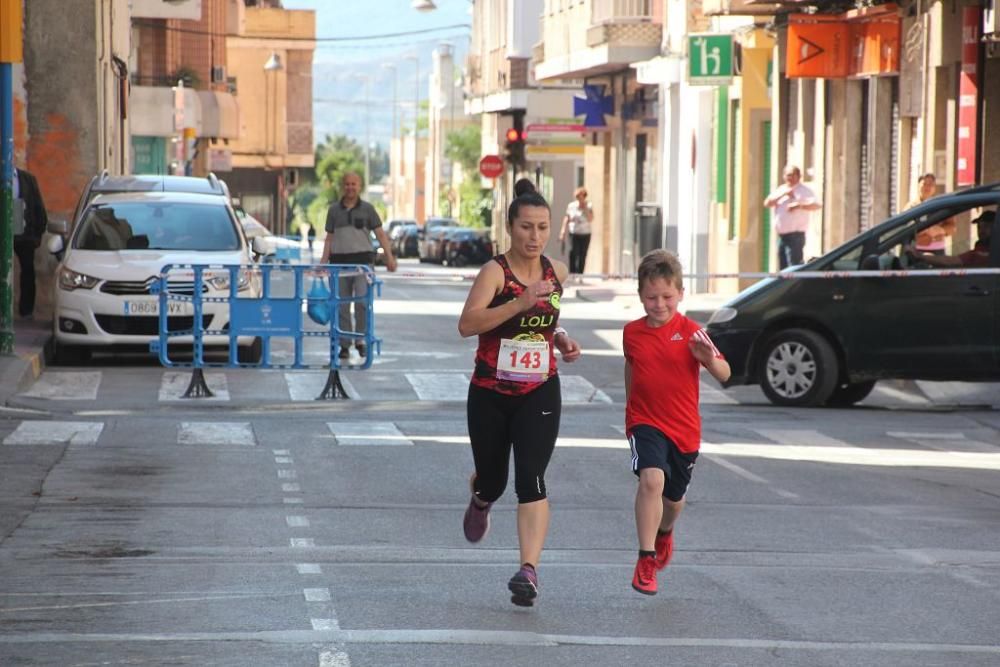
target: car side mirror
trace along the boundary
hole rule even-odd
[[[65,247],[63,236],[59,235],[53,231],[52,234],[48,239],[46,247],[51,254],[57,255],[63,252]],[[52,224],[50,223],[50,228]]]
[[[263,237],[254,237],[251,243],[251,246],[254,253],[261,256],[271,254],[275,251],[274,244]]]
[[[68,234],[69,230],[68,221],[61,219],[49,221],[46,228],[48,232],[55,235],[64,236]]]

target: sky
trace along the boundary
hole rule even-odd
[[[384,65],[396,66],[398,112],[412,120],[415,92],[415,63],[406,57],[416,55],[420,60],[420,98],[426,100],[433,51],[440,43],[450,43],[455,51],[456,64],[461,67],[468,49],[471,18],[469,0],[436,0],[437,10],[424,13],[411,8],[410,0],[283,0],[284,9],[315,10],[317,39],[375,36],[455,26],[461,27],[421,34],[363,40],[319,41],[314,56],[314,136],[317,144],[327,135],[346,134],[363,143],[367,125],[371,141],[387,147],[392,135],[393,70]],[[370,76],[368,95],[370,114],[365,113],[366,85],[358,74]]]

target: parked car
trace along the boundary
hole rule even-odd
[[[447,228],[440,246],[440,261],[451,266],[462,266],[472,264],[481,264],[493,257],[493,246],[488,229],[476,229],[461,227]]]
[[[913,259],[906,251],[919,231],[952,217],[962,221],[983,208],[1000,205],[1000,183],[935,197],[914,208],[894,216],[817,259],[785,271],[786,277],[763,280],[745,290],[712,315],[707,328],[714,342],[730,363],[733,375],[726,386],[759,383],[770,402],[787,406],[849,406],[865,398],[879,379],[997,381],[1000,377],[1000,275],[971,274],[961,271],[948,275],[931,273],[929,264]],[[912,270],[912,277],[850,277],[851,271],[903,269]],[[972,246],[964,229],[952,239],[953,256]],[[837,271],[837,275],[816,279],[793,277],[802,271]],[[991,243],[988,267],[1000,267],[1000,244]]]
[[[458,226],[458,221],[451,218],[441,218],[433,217],[427,219],[423,227],[418,233],[418,257],[421,262],[440,261],[440,246],[443,239],[444,228]]]
[[[242,228],[249,242],[255,246],[255,259],[264,263],[296,261],[305,260],[308,253],[308,246],[304,244],[300,237],[286,237],[274,235],[265,225],[248,213],[235,210]],[[257,254],[256,249],[264,250],[263,254]],[[261,239],[255,244],[253,242],[257,239]]]
[[[416,225],[416,221],[411,219],[392,219],[384,224],[384,228],[389,239],[395,241],[397,231],[407,225]]]
[[[419,248],[419,226],[415,223],[407,223],[398,227],[393,231],[392,244],[394,252],[397,258],[405,258],[418,256]]]
[[[67,224],[63,221],[50,222],[49,251],[65,254],[56,271],[53,318],[55,355],[59,361],[73,361],[88,357],[92,351],[109,351],[121,348],[148,350],[149,342],[159,336],[159,300],[150,291],[164,264],[250,264],[251,250],[227,198],[212,195],[169,192],[136,192],[95,196],[83,210],[74,231],[64,240]],[[217,331],[228,328],[228,304],[204,302],[203,326]],[[231,278],[228,272],[206,272],[204,290],[205,296],[229,296]],[[190,329],[193,323],[190,303],[171,302],[169,324],[172,330]],[[239,360],[252,363],[260,359],[261,340],[253,337],[239,337]],[[252,298],[260,295],[260,281],[253,271],[245,271],[239,276],[238,292]],[[205,346],[228,346],[229,336],[206,336]],[[194,287],[180,279],[176,288]],[[179,337],[178,343],[191,343],[190,338]]]
[[[111,175],[106,168],[99,174],[93,177],[81,194],[75,209],[72,224],[76,222],[87,205],[95,196],[131,192],[184,192],[217,195],[230,199],[230,193],[226,183],[212,173],[205,177],[197,177],[147,174],[143,175]]]

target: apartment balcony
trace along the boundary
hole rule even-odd
[[[536,80],[575,79],[594,76],[623,69],[633,63],[650,59],[660,53],[663,28],[662,4],[656,0],[588,0],[566,7],[554,8],[551,0],[542,16],[542,40],[533,50]]]
[[[705,16],[773,16],[781,11],[783,5],[776,3],[770,3],[760,0],[703,0],[702,8]]]

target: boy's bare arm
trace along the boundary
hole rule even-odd
[[[729,378],[731,374],[731,369],[726,359],[713,357],[709,364],[703,364],[710,374],[720,383],[725,383]]]

